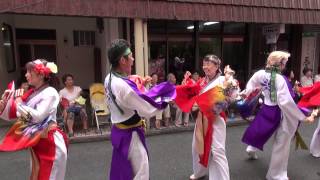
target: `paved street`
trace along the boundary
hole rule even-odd
[[[191,150],[192,132],[182,132],[184,133],[153,136],[147,138],[150,152],[150,168],[151,180],[187,180],[192,171]],[[109,141],[98,142],[71,144],[69,151],[69,157],[66,180],[103,180],[107,179],[108,172],[111,154],[111,145]],[[267,144],[264,153],[259,153],[259,160],[253,161],[248,160],[245,151],[245,146],[240,141],[244,130],[247,126],[240,126],[236,127],[229,127],[227,133],[227,156],[229,161],[231,176],[231,180],[263,180],[265,176],[270,158],[271,144]],[[316,159],[310,156],[308,151],[295,150],[293,145],[289,165],[289,172],[290,180],[320,180],[320,159]],[[29,173],[29,155],[27,151],[13,153],[0,153],[0,180],[25,180]],[[305,140],[309,144],[313,132],[316,124],[310,125],[304,124],[301,130]]]

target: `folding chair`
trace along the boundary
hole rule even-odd
[[[95,120],[97,128],[101,133],[100,126],[100,125],[105,124],[109,124],[110,126],[110,112],[106,103],[106,98],[104,86],[102,83],[95,83],[91,85],[89,89],[90,93],[90,101],[92,108],[92,125],[94,120]],[[103,116],[104,121],[102,120],[100,121],[99,117]]]

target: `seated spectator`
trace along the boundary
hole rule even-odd
[[[62,80],[65,86],[59,93],[61,100],[61,104],[64,108],[63,112],[63,116],[68,128],[68,133],[71,138],[74,134],[73,127],[76,114],[77,115],[79,115],[81,120],[83,124],[83,128],[84,132],[86,132],[88,128],[87,121],[87,115],[85,105],[85,101],[81,95],[82,89],[78,86],[74,86],[74,79],[73,75],[69,74],[65,74],[62,78]]]
[[[308,68],[304,68],[303,71],[303,76],[301,78],[301,86],[304,87],[312,86],[313,84],[312,73],[312,69]]]

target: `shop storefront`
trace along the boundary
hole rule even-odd
[[[153,20],[149,20],[148,23],[149,57],[149,74],[157,73],[162,81],[164,79],[164,75],[171,72],[177,76],[178,82],[181,82],[184,72],[187,71],[193,72],[197,71],[201,74],[202,60],[205,55],[210,54],[214,54],[221,58],[223,62],[223,66],[228,64],[238,70],[238,78],[245,79],[246,76],[248,60],[247,55],[247,25],[243,23],[205,22],[206,21],[187,21]]]
[[[237,71],[237,78],[244,83],[255,70],[264,66],[265,60],[271,46],[266,43],[265,26],[280,25],[285,26],[285,32],[276,32],[278,38],[276,43],[271,47],[288,51],[292,54],[288,65],[299,75],[303,66],[312,58],[313,62],[312,68],[317,68],[319,59],[319,34],[304,27],[311,24],[317,28],[320,23],[320,5],[317,0],[310,0],[305,2],[292,0],[280,0],[276,2],[264,1],[228,1],[206,0],[152,0],[148,1],[142,0],[123,0],[120,4],[118,0],[100,1],[67,1],[63,0],[41,1],[31,0],[20,6],[12,0],[4,0],[0,5],[1,13],[5,14],[0,20],[12,26],[17,26],[15,16],[26,16],[30,15],[41,16],[48,16],[48,19],[55,19],[90,18],[87,23],[79,23],[91,27],[84,29],[80,27],[73,30],[97,31],[95,37],[97,45],[86,53],[93,57],[95,61],[87,60],[83,67],[91,67],[96,74],[91,74],[91,79],[87,79],[81,84],[86,84],[97,79],[101,80],[108,70],[106,50],[112,39],[121,37],[130,41],[133,47],[135,58],[135,73],[143,76],[157,73],[162,81],[169,72],[174,72],[180,82],[183,74],[187,70],[193,72],[198,71],[201,75],[201,60],[207,54],[214,54],[220,57],[224,65],[229,64]],[[43,22],[49,22],[48,29],[57,29],[56,26],[63,30],[56,30],[58,35],[56,39],[60,48],[72,44],[72,30],[65,32],[63,23],[53,24],[44,18]],[[20,74],[13,67],[19,56],[15,56],[11,62],[5,62],[5,58],[1,57],[2,65],[8,64],[10,71],[0,68],[0,80],[7,82]],[[56,51],[58,65],[64,59],[71,57],[66,55],[67,48],[62,48]],[[85,58],[82,53],[73,52],[81,58]],[[29,23],[28,21],[21,21],[20,24]],[[32,25],[39,21],[30,21]],[[7,79],[1,79],[5,73]],[[28,26],[20,28],[37,28]],[[7,42],[7,35],[3,41]],[[310,44],[312,48],[305,47]],[[309,37],[311,31],[313,36]],[[14,35],[13,40],[17,40]]]

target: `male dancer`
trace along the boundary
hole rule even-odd
[[[112,129],[111,132],[111,139],[113,147],[113,151],[110,175],[110,180],[130,180],[134,179],[145,180],[149,180],[149,165],[144,133],[144,124],[140,117],[148,117],[153,116],[161,109],[165,108],[168,103],[164,102],[175,97],[175,87],[167,83],[160,84],[149,91],[148,94],[142,94],[135,83],[127,77],[131,74],[131,70],[134,60],[128,42],[122,39],[117,39],[111,43],[111,46],[108,51],[109,61],[112,67],[110,72],[105,80],[105,85],[108,105],[111,112]],[[155,99],[160,99],[160,101],[155,101]]]

